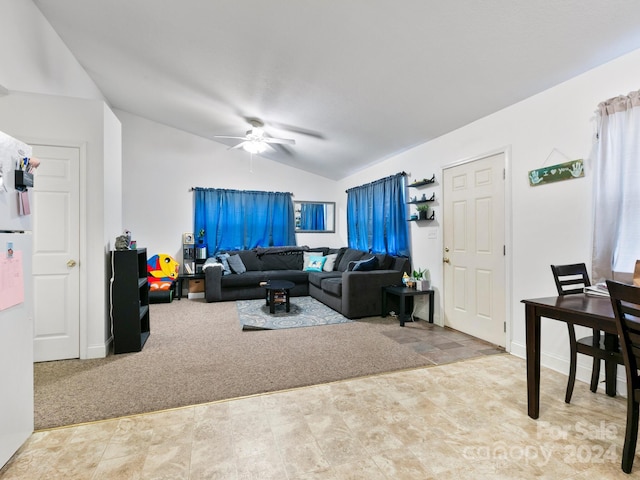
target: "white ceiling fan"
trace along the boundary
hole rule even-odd
[[[246,136],[242,137],[238,136],[231,136],[217,135],[213,138],[236,139],[243,141],[229,149],[236,149],[241,148],[253,154],[259,154],[264,152],[269,148],[276,149],[270,145],[273,144],[285,144],[294,145],[296,140],[290,139],[268,137],[264,131],[264,122],[258,119],[247,119],[252,128],[246,132]]]

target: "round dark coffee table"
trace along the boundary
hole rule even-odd
[[[290,290],[296,286],[293,282],[284,280],[269,280],[264,286],[266,293],[266,304],[269,308],[269,312],[274,315],[275,311],[275,307],[276,303],[285,303],[286,313],[290,312]]]

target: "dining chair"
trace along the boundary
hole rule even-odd
[[[605,346],[604,335],[598,330],[592,330],[592,335],[577,339],[573,323],[567,323],[570,345],[570,368],[565,397],[565,402],[570,403],[574,387],[577,367],[577,353],[593,357],[593,361],[590,390],[596,393],[599,381],[601,361],[623,364],[623,358],[616,344],[614,351]],[[573,294],[584,293],[584,288],[591,285],[585,263],[564,265],[550,265],[552,270],[558,293],[560,296]]]
[[[640,288],[635,286],[612,281],[607,281],[608,288],[613,309],[618,332],[621,342],[621,348],[624,361],[627,383],[627,415],[625,436],[621,466],[624,473],[631,473],[634,459],[637,440],[640,398],[640,376],[638,372],[640,357]]]

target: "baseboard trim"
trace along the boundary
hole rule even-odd
[[[112,336],[102,345],[97,345],[89,346],[86,352],[86,356],[80,358],[82,359],[88,359],[105,358],[108,354],[110,350],[112,340]]]
[[[569,359],[541,352],[541,367],[550,369],[567,376],[569,371]],[[578,359],[576,373],[576,380],[589,384],[591,380],[592,359],[582,355],[578,355]],[[618,365],[617,378],[617,394],[622,395],[626,397],[626,375],[623,367]],[[526,359],[526,345],[512,342],[510,353],[520,358]],[[604,382],[604,366],[601,366],[600,382]],[[569,348],[567,344],[567,353]]]

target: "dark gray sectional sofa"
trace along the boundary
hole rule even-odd
[[[209,302],[264,298],[266,292],[259,283],[270,280],[288,280],[296,284],[290,292],[291,296],[301,296],[310,295],[348,318],[356,318],[381,315],[381,287],[401,284],[402,274],[410,272],[410,260],[405,257],[397,257],[384,254],[374,254],[349,248],[332,249],[292,246],[261,248],[247,250],[223,252],[215,258],[208,259],[205,265],[205,300]],[[321,271],[309,271],[304,268],[311,257],[327,257]]]

